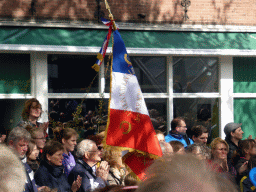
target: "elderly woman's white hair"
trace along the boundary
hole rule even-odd
[[[90,151],[92,148],[94,143],[95,145],[96,143],[94,141],[86,139],[82,140],[77,146],[76,157],[78,158],[82,158],[84,155],[86,151]]]
[[[26,178],[26,175],[24,167],[21,161],[16,155],[13,151],[3,144],[0,144],[0,179],[0,191],[3,192],[19,192],[24,190]]]

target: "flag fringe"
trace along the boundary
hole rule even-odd
[[[142,151],[132,148],[116,146],[107,145],[106,140],[109,127],[110,121],[110,107],[111,99],[112,95],[110,94],[108,106],[108,119],[106,129],[104,134],[105,134],[103,141],[103,146],[105,150],[110,150],[114,149],[120,151],[129,151],[123,158],[123,162],[124,162],[126,158],[133,154],[140,156],[142,155],[146,157],[148,157],[152,159],[157,159],[160,157],[157,155],[152,154]],[[111,62],[110,79],[110,93],[112,93],[112,77],[113,59],[113,55],[112,53]],[[141,181],[137,175],[132,171],[126,163],[124,163],[127,169],[130,170],[134,177],[139,181]],[[113,54],[114,44],[114,34],[112,37],[112,52]]]

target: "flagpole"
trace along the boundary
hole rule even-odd
[[[107,1],[108,0],[105,0],[106,9],[107,9],[109,13],[109,17],[110,19],[113,23],[113,29],[114,31],[118,29],[117,28],[114,20],[113,14],[111,12],[110,7]]]

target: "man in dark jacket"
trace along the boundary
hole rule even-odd
[[[37,186],[36,186],[34,178],[34,175],[32,170],[26,162],[26,153],[28,149],[28,144],[31,138],[31,136],[29,132],[23,128],[21,127],[15,127],[10,133],[8,137],[7,143],[12,150],[17,154],[23,163],[24,165],[27,177],[24,191],[27,192],[38,192]]]
[[[68,181],[71,185],[77,178],[79,174],[82,178],[82,183],[79,192],[91,191],[97,188],[102,188],[106,186],[106,183],[109,171],[109,166],[107,162],[106,161],[102,161],[98,167],[97,167],[95,172],[93,168],[97,163],[101,161],[101,152],[96,145],[96,143],[90,140],[85,139],[80,142],[77,147],[77,155],[78,159],[75,166],[70,173],[68,177]]]
[[[225,139],[229,146],[229,150],[228,157],[227,155],[228,160],[232,158],[234,151],[238,149],[238,143],[243,137],[243,133],[244,133],[241,128],[241,125],[243,124],[233,123],[233,122],[225,125],[224,129],[225,135],[226,133],[226,137]]]

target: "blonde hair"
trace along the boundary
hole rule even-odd
[[[118,168],[118,169],[122,167],[121,152],[121,151],[113,149],[109,150],[104,150],[103,155],[103,159],[109,163],[110,167],[113,167]]]
[[[0,191],[3,192],[23,191],[24,189],[26,179],[26,175],[24,167],[21,161],[16,155],[13,151],[3,144],[0,144],[0,179]]]
[[[227,148],[227,152],[229,152],[229,147],[228,143],[224,140],[218,137],[216,138],[210,143],[211,153],[211,159],[215,158],[214,157],[213,149],[214,150],[215,150],[218,144],[225,144],[225,145]]]
[[[221,144],[225,144],[227,148],[227,151],[229,151],[229,147],[228,143],[224,140],[218,137],[214,139],[210,144],[211,149],[214,150],[215,150],[217,145],[223,143]]]

